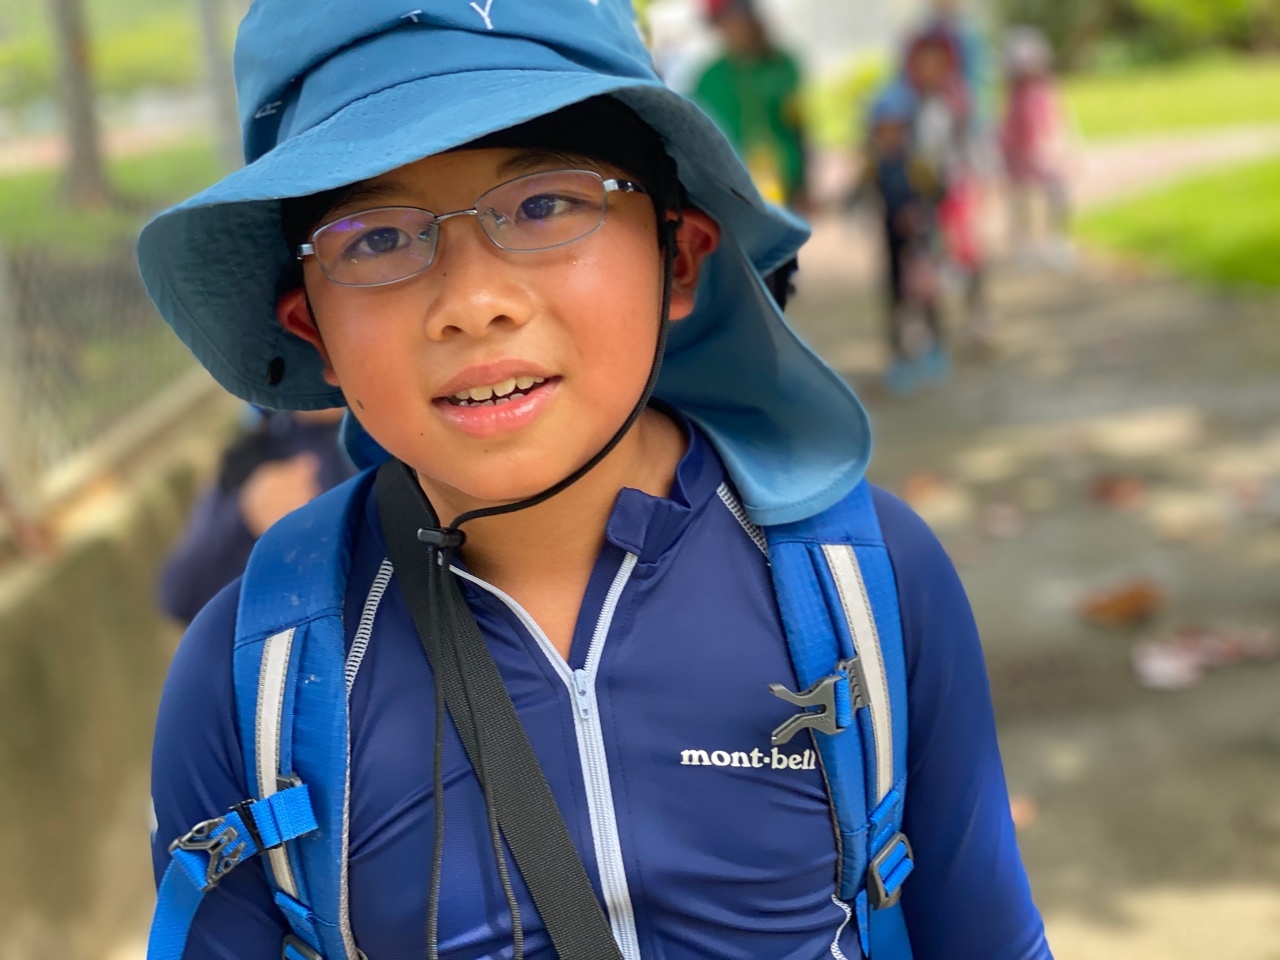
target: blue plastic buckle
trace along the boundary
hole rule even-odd
[[[241,837],[236,828],[228,824],[225,816],[200,822],[189,832],[172,843],[168,849],[171,854],[180,849],[187,852],[208,854],[208,864],[202,893],[210,891],[233,869],[245,858],[249,850],[249,843]]]
[[[894,906],[899,902],[904,881],[914,868],[914,854],[908,838],[898,831],[869,863],[867,889],[869,902],[872,909],[879,910]]]
[[[285,936],[282,949],[282,960],[324,960],[323,956],[295,935]]]
[[[864,676],[861,663],[856,656],[838,663],[834,674],[821,678],[808,689],[798,694],[777,683],[769,685],[770,692],[776,697],[802,708],[802,712],[788,719],[774,730],[771,737],[771,745],[778,746],[787,743],[804,728],[812,728],[830,735],[842,733],[852,721],[852,713],[866,705]]]

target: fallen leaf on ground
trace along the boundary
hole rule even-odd
[[[1141,685],[1153,689],[1183,689],[1196,683],[1206,671],[1251,662],[1259,662],[1280,657],[1280,634],[1270,629],[1222,627],[1211,629],[1188,627],[1163,637],[1142,642],[1134,647],[1131,656],[1136,678]]]
[[[1120,510],[1133,509],[1141,505],[1146,496],[1147,490],[1146,485],[1136,477],[1120,474],[1104,474],[1095,478],[1090,486],[1089,495],[1094,502]]]
[[[1165,594],[1158,584],[1146,579],[1134,579],[1088,595],[1081,604],[1080,611],[1083,618],[1093,625],[1115,629],[1133,629],[1151,620],[1161,612],[1165,605]]]

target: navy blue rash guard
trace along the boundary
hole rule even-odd
[[[466,582],[466,594],[628,960],[809,960],[863,956],[835,891],[836,850],[830,810],[811,742],[798,738],[774,753],[769,732],[794,711],[767,691],[770,681],[796,688],[764,555],[724,502],[733,497],[715,451],[694,430],[668,499],[625,489],[618,496],[585,597],[567,665],[523,612],[481,584]],[[941,547],[923,523],[894,497],[876,490],[875,500],[898,581],[909,675],[909,780],[904,827],[918,859],[902,898],[916,960],[1038,960],[1051,957],[1017,851],[979,641],[963,588]],[[350,911],[355,940],[371,960],[423,957],[433,832],[432,753],[434,722],[432,675],[394,579],[381,602],[351,696],[352,752]],[[158,824],[152,855],[159,878],[172,839],[248,796],[233,708],[231,653],[239,581],[221,593],[191,626],[174,659],[161,703],[153,764],[153,792]],[[444,881],[441,899],[440,956],[451,959],[511,956],[511,922],[497,877],[480,790],[452,723],[446,730]],[[272,902],[260,858],[235,869],[203,903],[193,928],[185,960],[277,960],[288,927]],[[385,551],[372,497],[355,548],[346,613],[349,646]],[[555,956],[529,896],[512,865],[530,960]],[[703,765],[699,751],[742,754],[736,766]]]

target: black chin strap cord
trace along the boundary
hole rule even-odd
[[[641,396],[624,423],[603,448],[570,475],[540,493],[517,502],[470,511],[457,516],[449,526],[436,526],[439,522],[423,496],[432,523],[418,529],[417,539],[427,546],[434,575],[429,590],[434,622],[445,625],[451,668],[460,672],[468,713],[473,718],[478,715],[468,671],[459,668],[464,658],[461,646],[464,631],[461,617],[473,617],[456,583],[448,583],[453,553],[466,542],[461,525],[485,517],[503,515],[537,506],[567,489],[596,467],[620,443],[646,409],[656,389],[668,335],[674,269],[677,252],[677,233],[681,220],[662,218],[661,230],[663,261],[663,290],[659,328],[652,366]],[[442,883],[445,816],[443,767],[445,714],[445,692],[442,667],[434,662],[436,730],[433,753],[434,835],[427,921],[427,951],[429,960],[439,959],[439,902]],[[503,837],[499,824],[482,737],[476,737],[473,744],[478,777],[485,798],[488,826],[500,882],[511,918],[514,960],[523,959],[524,935],[518,900],[512,886]]]

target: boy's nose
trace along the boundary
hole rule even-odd
[[[495,325],[521,326],[532,317],[534,299],[525,282],[524,271],[516,271],[508,258],[521,255],[503,251],[492,242],[475,216],[459,216],[442,223],[438,236],[435,261],[424,277],[428,293],[425,321],[429,338],[443,340],[459,334],[472,337],[484,336]]]

